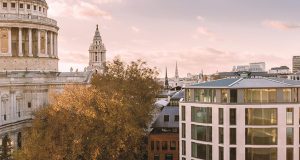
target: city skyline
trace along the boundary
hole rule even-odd
[[[207,0],[201,1],[192,0],[187,3],[178,0],[174,1],[168,0],[164,1],[152,0],[96,0],[92,1],[64,0],[49,0],[49,17],[53,17],[58,21],[60,28],[59,46],[60,66],[60,71],[69,71],[70,67],[83,69],[88,63],[88,48],[92,41],[91,36],[94,31],[95,25],[99,24],[102,37],[107,50],[107,59],[111,61],[113,57],[118,56],[127,61],[141,58],[146,61],[152,66],[158,66],[160,73],[160,78],[164,76],[165,66],[169,69],[169,78],[175,74],[175,64],[177,60],[180,76],[184,76],[188,73],[200,73],[202,69],[206,75],[218,71],[230,71],[234,65],[242,65],[251,62],[265,61],[268,68],[285,65],[291,68],[293,55],[300,54],[300,49],[297,43],[300,39],[297,35],[300,31],[300,18],[295,16],[300,2],[290,0],[283,2],[278,0],[254,1],[240,2],[236,0],[212,2]]]

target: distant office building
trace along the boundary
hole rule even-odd
[[[269,70],[269,73],[272,74],[289,74],[290,72],[290,71],[289,67],[285,66],[282,66],[278,67],[274,67]]]
[[[300,56],[293,56],[293,73],[299,72],[300,70]]]
[[[251,63],[248,65],[242,65],[234,66],[232,71],[235,72],[241,72],[245,71],[254,72],[265,72],[266,68],[266,66],[265,62],[259,62],[255,63]]]
[[[299,124],[300,82],[291,80],[275,78],[256,78],[247,77],[243,78],[231,78],[192,85],[185,88],[185,96],[184,101],[180,103],[179,113],[180,117],[180,159],[183,160],[205,160],[299,160]]]

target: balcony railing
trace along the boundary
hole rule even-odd
[[[43,24],[54,26],[57,26],[57,21],[54,20],[49,18],[35,15],[27,14],[20,14],[4,13],[0,13],[0,21],[16,21],[29,22]]]

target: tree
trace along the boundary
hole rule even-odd
[[[147,67],[145,62],[139,61],[131,62],[128,66],[119,59],[115,59],[112,63],[108,63],[104,74],[100,75],[94,75],[91,86],[68,86],[63,93],[55,96],[55,100],[53,104],[40,110],[35,113],[35,119],[33,120],[32,127],[27,129],[25,133],[23,146],[21,150],[15,154],[16,159],[27,160],[35,159],[40,160],[46,159],[53,160],[116,160],[122,159],[131,160],[142,159],[144,151],[144,137],[148,126],[151,120],[155,98],[161,87],[156,81],[157,71],[154,69]]]
[[[12,149],[11,140],[8,135],[5,135],[2,140],[2,144],[0,148],[1,153],[0,155],[0,159],[3,160],[8,160],[12,159],[12,154],[11,156]]]

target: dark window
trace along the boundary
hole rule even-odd
[[[31,9],[31,5],[29,4],[27,4],[27,9]]]
[[[219,127],[219,144],[223,144],[224,142],[224,129],[221,127]]]
[[[181,109],[182,121],[185,121],[185,106],[181,106]],[[300,124],[300,119],[299,122]]]
[[[197,140],[209,142],[212,142],[212,127],[210,126],[205,126],[195,125],[193,123],[191,129],[192,139]]]
[[[167,141],[163,141],[162,144],[162,150],[167,150],[168,148],[168,142]]]
[[[6,114],[5,115],[4,113],[3,118],[6,122],[7,116],[6,118]]]
[[[22,2],[20,5],[21,10],[22,9],[24,8],[24,4]]]
[[[222,125],[223,125],[224,121],[224,109],[223,108],[219,108],[219,124]]]
[[[174,118],[174,119],[177,123],[179,120],[179,115],[175,115]]]
[[[276,145],[277,143],[277,128],[246,128],[245,134],[246,140],[246,144],[249,145]]]
[[[182,155],[186,155],[186,142],[184,141],[182,141]]]
[[[236,160],[236,148],[230,148],[230,160]]]
[[[286,151],[286,160],[293,160],[293,148],[287,148]]]
[[[224,160],[224,148],[223,147],[219,147],[219,160]]]
[[[169,115],[164,115],[164,122],[169,122]]]
[[[45,8],[43,8],[43,12],[45,13]]]
[[[293,145],[294,139],[294,133],[293,135],[294,131],[293,128],[290,127],[286,129],[286,139],[287,145]]]
[[[22,135],[20,131],[17,136],[17,145],[18,149],[21,149],[22,145]]]
[[[192,107],[191,110],[191,115],[192,113],[191,120],[192,122],[205,123],[211,124],[212,122],[212,108],[210,107]]]
[[[32,106],[31,102],[28,102],[28,108],[31,108]]]
[[[173,160],[173,155],[171,154],[166,154],[165,156],[165,160]]]
[[[246,156],[245,160],[277,160],[277,148],[246,148]]]
[[[153,152],[154,148],[154,141],[151,141],[151,149]]]
[[[39,11],[41,11],[41,7],[39,7]]]
[[[236,109],[234,108],[230,108],[230,125],[236,125]]]
[[[160,159],[159,155],[154,155],[154,160],[160,160]]]
[[[176,150],[176,141],[171,141],[170,144],[170,150]]]
[[[182,138],[186,138],[186,127],[185,123],[182,123]]]
[[[231,89],[230,92],[230,103],[237,103],[237,90],[235,89]]]
[[[37,6],[34,6],[34,10],[37,10]]]
[[[160,149],[160,142],[158,141],[156,141],[156,150],[159,151]]]
[[[3,7],[6,8],[7,8],[7,3],[3,3]]]
[[[192,157],[202,159],[208,160],[212,160],[212,147],[211,145],[199,144],[192,142]]]
[[[16,6],[16,4],[15,3],[11,3],[11,8],[15,8]]]
[[[236,128],[230,128],[230,144],[236,144]]]

